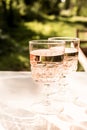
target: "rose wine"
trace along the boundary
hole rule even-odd
[[[65,54],[64,63],[65,71],[68,73],[74,71],[78,70],[77,69],[78,59],[78,53],[77,49],[73,48],[65,48]]]
[[[51,82],[55,81],[53,82],[57,81],[57,80],[60,76],[63,66],[64,53],[61,53],[61,50],[60,52],[56,50],[54,52],[54,49],[50,50],[51,49],[38,49],[40,50],[35,50],[30,52],[30,59],[31,69],[32,75],[34,80],[44,82]]]

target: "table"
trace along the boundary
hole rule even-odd
[[[35,97],[32,97],[32,100],[29,100],[30,97],[28,96],[31,96],[31,92],[27,90],[31,90],[32,92],[32,88],[36,86],[35,85],[31,77],[31,73],[29,72],[22,72],[4,71],[0,71],[0,123],[1,121],[0,130],[18,130],[20,129],[17,127],[23,127],[16,123],[18,122],[14,123],[15,121],[13,118],[13,122],[11,122],[11,120],[10,118],[14,112],[14,117],[15,118],[19,116],[25,121],[25,118],[23,117],[27,116],[31,117],[34,113],[30,113],[29,107],[35,99]],[[64,111],[59,115],[42,115],[37,119],[39,119],[38,121],[39,123],[34,125],[38,125],[38,129],[30,129],[31,130],[87,130],[87,73],[85,72],[75,72],[77,73],[73,73],[70,78],[71,79],[70,82],[71,87],[77,96],[80,96],[80,104],[77,99],[77,104],[73,102],[63,102],[64,107]],[[30,126],[26,126],[28,127],[26,129],[22,123],[21,120],[17,120],[23,125],[24,128],[21,128],[21,130],[28,130]],[[7,129],[8,125],[6,124],[10,124],[14,125],[12,126],[10,125],[8,129]],[[13,127],[15,124],[16,126],[14,129]],[[8,113],[10,114],[10,116],[9,117]],[[9,120],[6,122],[4,121]],[[9,112],[7,113],[5,113],[5,112]],[[34,115],[37,116],[37,115],[38,114]],[[38,118],[33,118],[36,119]],[[39,127],[40,124],[40,129]]]

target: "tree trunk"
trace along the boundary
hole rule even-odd
[[[13,27],[14,25],[14,13],[12,5],[13,4],[13,0],[10,0],[9,4],[8,17],[8,21],[7,19],[8,23],[8,26]]]
[[[6,21],[7,19],[7,15],[8,17],[7,13],[6,0],[2,0],[1,2],[2,2],[3,14],[3,20]]]
[[[70,3],[71,1],[70,0],[66,0],[65,3],[65,8],[66,10],[70,8]]]

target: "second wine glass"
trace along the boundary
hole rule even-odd
[[[65,49],[64,64],[63,77],[60,81],[60,97],[59,95],[60,100],[67,101],[72,101],[76,99],[77,98],[76,94],[71,87],[69,83],[71,79],[71,75],[72,73],[77,71],[78,61],[79,48],[80,40],[79,38],[71,37],[52,37],[48,39],[51,40],[61,40],[59,41],[64,40],[65,42]]]

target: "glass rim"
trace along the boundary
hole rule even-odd
[[[42,39],[43,40],[39,39],[41,40],[31,40],[30,39],[29,44],[65,44],[65,41],[63,40],[53,40],[55,39],[51,40],[46,39],[48,40],[44,39],[46,40]]]
[[[56,40],[63,41],[61,40],[68,41],[80,41],[80,38],[76,37],[49,37],[48,40]]]

